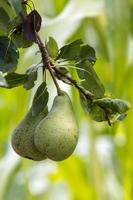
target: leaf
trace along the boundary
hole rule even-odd
[[[7,35],[8,33],[8,22],[10,18],[9,17],[7,13],[4,9],[5,8],[0,7],[0,35]]]
[[[81,43],[82,45],[82,40],[77,40],[69,44],[62,47],[59,51],[59,53],[56,59],[57,60],[61,59],[70,60],[74,60],[79,56],[80,48]]]
[[[45,82],[43,82],[38,88],[33,99],[32,106],[32,112],[33,116],[35,116],[39,114],[39,113],[43,111],[46,106],[48,102],[49,95],[47,90],[47,86]]]
[[[28,74],[28,78],[27,82],[24,83],[24,88],[28,90],[34,87],[35,83],[34,83],[37,79],[37,68],[38,70],[37,65],[34,65],[30,67],[26,72]]]
[[[129,102],[119,99],[103,98],[104,99],[100,99],[94,100],[94,101],[90,108],[90,114],[93,119],[94,120],[99,122],[106,121],[110,120],[111,124],[115,124],[114,123],[124,119],[126,115],[126,113],[130,107],[130,106]]]
[[[11,88],[16,87],[22,85],[27,81],[28,77],[28,75],[26,74],[20,74],[14,73],[10,73],[4,77],[8,86],[8,88]]]
[[[100,98],[104,96],[105,89],[104,88],[103,84],[101,82],[94,69],[92,66],[92,64],[88,61],[86,60],[79,63],[75,65],[77,66],[77,71],[79,78],[83,80],[81,83],[81,84],[85,89],[90,91],[90,92],[94,94],[95,98]],[[78,70],[81,69],[80,68],[85,70]]]
[[[27,41],[24,37],[24,33],[22,27],[22,18],[20,16],[16,16],[13,20],[10,21],[9,25],[9,29],[12,33],[12,30],[14,30],[12,34],[11,33],[11,38],[12,40],[18,48],[25,48],[29,47],[34,43],[31,41]]]
[[[55,40],[53,39],[55,38],[49,37],[49,40],[47,44],[46,43],[46,47],[48,51],[49,56],[52,58],[53,58],[57,57],[59,49],[58,50],[58,46]]]
[[[30,12],[30,14],[25,17],[22,23],[22,25],[24,37],[27,41],[35,41],[36,39],[36,32],[38,32],[40,30],[41,26],[41,17],[39,13],[35,10],[34,10]]]
[[[20,14],[20,13],[22,10],[22,4],[21,0],[8,0],[9,3],[13,9],[16,13],[16,14]]]
[[[85,97],[81,92],[79,92],[80,100],[81,105],[84,111],[86,112],[90,112],[91,102],[87,99]]]
[[[21,26],[21,27],[18,28],[21,29],[22,29],[22,18],[20,15],[15,16],[14,18],[10,20],[8,25],[9,27],[9,31],[11,31],[17,28],[18,26]],[[21,30],[19,30],[19,31],[20,31]]]
[[[114,114],[118,113],[121,114],[127,112],[129,110],[130,106],[129,102],[125,101],[126,100],[117,99],[105,98],[101,98],[103,99],[94,100],[94,103],[98,105],[104,109],[106,109],[110,114]]]
[[[89,113],[91,117],[93,120],[98,122],[107,121],[107,120],[104,110],[97,105],[95,104],[91,106],[90,111]],[[109,116],[108,114],[108,118],[111,118]]]
[[[32,88],[34,86],[34,82],[37,78],[37,68],[35,64],[34,66],[33,66],[27,70],[26,74],[10,73],[3,77],[4,76],[0,76],[0,87],[9,88],[18,87],[16,86],[24,85],[24,88],[28,89],[27,90]]]
[[[33,45],[33,43],[34,42],[30,41],[25,40],[23,33],[19,34],[15,33],[13,33],[11,37],[12,39],[12,40],[18,48],[27,48]]]
[[[8,39],[8,38],[4,36],[0,36],[0,71],[4,73],[7,72],[11,72],[15,70],[18,62],[19,54],[19,53],[16,47],[13,43],[13,42]]]
[[[84,46],[81,46],[80,52],[80,56],[79,54],[81,60],[89,60],[90,61],[92,65],[94,65],[96,61],[96,57],[94,48],[90,47],[92,46],[86,45],[82,45]]]

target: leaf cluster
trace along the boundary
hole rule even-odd
[[[28,90],[33,88],[38,77],[37,78],[38,73],[37,72],[39,67],[43,67],[43,74],[47,68],[45,60],[49,60],[51,73],[55,80],[56,78],[64,82],[77,88],[79,92],[80,101],[83,108],[86,112],[89,112],[93,119],[97,121],[108,121],[109,125],[124,118],[129,107],[128,102],[119,99],[115,99],[109,98],[105,96],[105,89],[101,81],[94,68],[96,61],[96,54],[94,48],[87,44],[84,44],[81,39],[77,40],[65,45],[59,49],[57,44],[54,38],[50,37],[44,48],[42,43],[39,39],[37,34],[41,27],[41,17],[39,13],[34,9],[28,14],[26,5],[25,1],[15,0],[9,0],[3,3],[3,7],[0,7],[0,87],[7,88],[12,88],[16,87],[21,86]],[[40,44],[39,48],[41,52],[42,58],[41,58],[44,62],[40,65],[34,65],[30,66],[24,74],[20,74],[15,72],[18,67],[19,52],[19,48],[27,48],[34,43]],[[49,95],[47,89],[47,85],[44,80],[38,88],[34,97],[32,107],[32,111],[33,115],[38,115],[41,111],[45,105],[46,106],[48,101]],[[73,68],[77,71],[78,80],[74,80],[71,74],[71,68]],[[7,7],[9,7],[10,12],[7,12]],[[46,50],[43,55],[42,51]]]

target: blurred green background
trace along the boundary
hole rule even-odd
[[[12,130],[25,114],[31,102],[31,100],[37,86],[31,91],[26,91],[21,87],[10,90],[0,89],[0,200],[133,200],[133,111],[131,107],[127,117],[121,122],[110,127],[105,123],[98,123],[94,122],[85,114],[81,108],[76,89],[66,87],[63,83],[61,87],[69,91],[79,123],[80,131],[80,136],[78,145],[73,155],[63,162],[55,162],[48,160],[40,162],[35,162],[21,158],[11,149],[10,140]],[[133,42],[133,0],[52,0],[34,0],[35,7],[42,16],[43,20],[42,28],[40,35],[45,43],[49,36],[55,37],[60,47],[66,43],[74,40],[80,38],[85,42],[95,48],[97,55],[97,60],[95,68],[102,81],[105,86],[107,92],[118,98],[122,98],[127,100],[133,105]],[[39,55],[34,55],[37,51],[37,46],[35,45],[25,50],[21,50],[18,71],[23,72],[30,65],[39,61]],[[50,100],[49,107],[51,106],[55,91],[53,84],[49,81]]]

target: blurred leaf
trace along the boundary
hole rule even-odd
[[[35,94],[32,104],[32,112],[33,116],[35,116],[39,114],[39,113],[43,111],[46,106],[48,102],[49,95],[47,90],[47,86],[45,82],[43,82],[38,88]]]
[[[69,60],[74,60],[78,57],[76,56],[79,56],[80,48],[80,44],[81,46],[82,42],[81,40],[77,40],[69,44],[64,46],[59,50],[59,54],[58,55],[56,58],[56,60],[62,59]]]
[[[130,107],[129,103],[126,101],[119,99],[104,98],[102,99],[98,99],[93,102],[90,108],[90,114],[93,120],[100,122],[104,121],[108,121],[109,119],[114,125],[114,123],[119,121],[125,118],[126,114],[126,113]]]
[[[9,29],[11,32],[13,31],[12,35],[11,33],[11,38],[12,40],[18,48],[25,48],[29,47],[34,43],[31,41],[27,41],[24,36],[24,33],[22,29],[23,29],[22,24],[22,18],[18,15],[9,22]]]
[[[16,47],[7,37],[1,36],[0,37],[0,71],[5,72],[11,72],[15,70],[18,62],[19,54],[19,53]]]
[[[18,48],[27,48],[33,45],[33,42],[25,40],[23,33],[20,34],[14,33],[11,35],[12,40]]]
[[[17,28],[18,29],[18,27],[21,29],[22,28],[22,18],[20,17],[20,15],[18,15],[12,18],[14,18],[9,21],[8,26],[9,26],[9,29],[11,31]],[[18,31],[18,30],[17,31]],[[20,30],[19,31],[20,31]]]
[[[26,88],[28,90],[34,87],[35,83],[34,83],[37,79],[37,69],[38,71],[37,65],[34,65],[30,67],[26,72],[28,74],[28,78],[27,82],[24,83],[24,88]]]
[[[12,158],[11,154],[9,159],[9,155],[6,159],[5,158],[3,163],[2,164],[1,162],[2,166],[0,170],[2,175],[1,176],[1,181],[2,181],[0,189],[0,199],[9,200],[13,199],[16,200],[18,199],[18,196],[20,196],[19,199],[27,199],[26,196],[27,193],[26,188],[25,181],[23,175],[21,171],[21,164],[22,164],[19,160],[11,159]],[[3,174],[2,167],[4,171],[6,167],[6,172],[4,173]],[[8,161],[10,164],[7,169],[7,165]],[[20,180],[21,178],[21,182]],[[19,179],[19,183],[18,181]]]
[[[22,13],[22,4],[21,0],[8,0],[8,1],[13,9],[16,13],[16,14],[20,14],[21,11]]]
[[[104,59],[105,62],[105,60],[109,61],[110,57],[109,59],[109,52],[110,54],[109,50],[110,51],[108,47],[107,39],[106,36],[107,38],[107,33],[103,23],[103,20],[99,18],[90,18],[92,19],[88,19],[88,24],[89,22],[91,23],[91,27],[89,28],[92,28],[95,34],[95,39],[97,40],[96,43],[97,43],[96,46],[97,52],[99,55],[100,60]],[[91,36],[91,33],[90,34]]]
[[[87,45],[83,45],[82,47],[81,45],[80,54],[81,55],[79,55],[82,61],[83,60],[89,60],[90,61],[92,65],[94,65],[96,61],[96,57],[94,48],[90,47],[92,46]]]
[[[10,18],[9,19],[8,13],[3,9],[5,8],[0,7],[0,35],[7,35],[8,31],[8,22]]]
[[[55,40],[53,39],[55,38],[49,37],[49,41],[47,42],[46,47],[48,51],[49,56],[52,58],[53,58],[57,57],[58,53],[58,49],[59,51],[58,46]]]
[[[113,71],[114,73],[114,82],[113,80],[115,95],[116,95],[120,97],[123,92],[123,79],[125,75],[127,61],[127,57],[129,38],[130,33],[129,31],[130,25],[130,21],[132,21],[132,19],[130,19],[130,5],[129,1],[125,0],[111,1],[113,0],[106,0],[105,3],[106,9],[105,9],[107,16],[106,14],[107,26],[108,26],[107,33],[109,48],[110,58],[112,63],[114,67]]]
[[[85,112],[89,112],[90,110],[91,104],[90,106],[91,102],[90,101],[86,99],[84,95],[80,92],[79,91],[80,98],[80,102],[82,107]]]
[[[2,7],[8,15],[10,18],[10,19],[14,17],[14,11],[10,5],[9,7],[9,3],[8,0],[1,0],[0,3],[0,7]]]
[[[67,3],[65,7],[61,13],[56,17],[53,19],[50,18],[46,19],[45,17],[45,22],[47,22],[43,24],[44,29],[43,34],[42,32],[44,38],[49,36],[50,35],[55,38],[59,43],[61,45],[65,43],[68,39],[77,29],[80,25],[83,19],[88,18],[97,17],[102,14],[104,13],[104,1],[102,0],[89,1],[85,0],[73,0],[69,1],[67,0]],[[44,12],[44,8],[39,8],[43,10],[41,11]],[[87,38],[87,33],[85,38]]]
[[[95,104],[91,106],[90,111],[89,113],[92,119],[98,122],[107,121],[107,118],[106,118],[104,110],[97,105]]]
[[[129,110],[130,106],[129,102],[128,102],[124,100],[118,99],[104,98],[102,99],[94,100],[94,104],[97,104],[98,105],[109,112],[111,114],[119,113],[120,114],[127,112]]]
[[[11,88],[19,86],[24,84],[28,79],[28,75],[27,74],[23,74],[11,73],[7,74],[9,75],[4,76],[4,78],[6,82],[7,85],[4,85],[8,88]]]
[[[104,91],[105,93],[104,87],[101,82],[94,69],[92,66],[92,64],[88,61],[83,61],[81,62],[77,64],[76,63],[77,68],[77,72],[79,76],[80,79],[82,79],[81,85],[87,90],[89,90],[93,95],[94,93],[95,98],[99,98],[104,96]],[[83,69],[85,70],[82,70]]]
[[[56,0],[52,0],[53,5],[55,10],[56,10],[56,14],[60,12],[62,12],[60,11],[64,8],[65,4],[69,1],[67,0],[58,1]]]

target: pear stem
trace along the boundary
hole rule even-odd
[[[44,76],[45,67],[46,68],[48,69],[51,76],[56,87],[57,91],[58,95],[59,94],[61,90],[57,81],[54,75],[53,71],[51,67],[51,62],[49,58],[48,52],[46,48],[40,38],[38,34],[36,32],[36,43],[37,43],[41,53],[43,66],[42,67],[43,72],[42,72]]]

